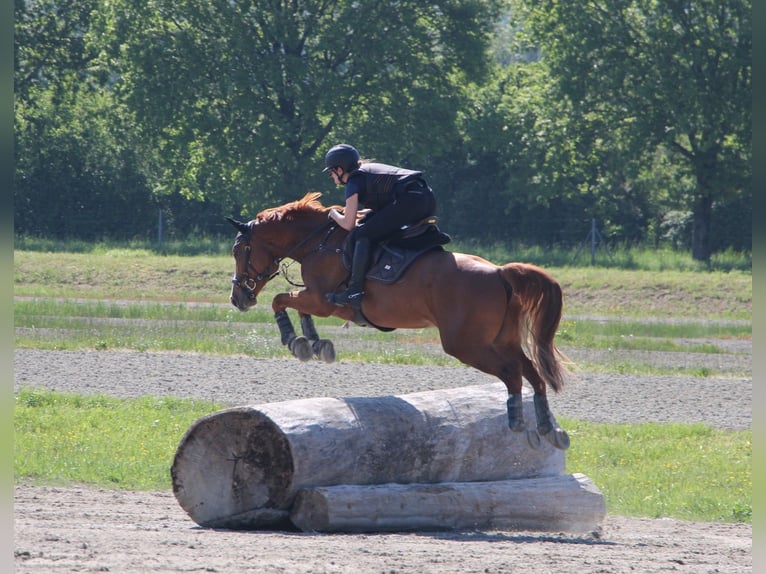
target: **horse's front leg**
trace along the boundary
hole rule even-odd
[[[313,352],[311,344],[306,336],[298,336],[295,331],[286,309],[282,309],[275,312],[275,319],[280,332],[281,340],[282,344],[287,346],[294,356],[303,361],[309,361],[313,356]]]
[[[323,297],[316,296],[314,290],[304,290],[287,293],[281,293],[275,296],[272,302],[272,307],[280,334],[282,344],[287,346],[294,356],[303,361],[307,361],[316,356],[327,362],[333,362],[335,358],[335,350],[331,341],[319,338],[311,315],[328,316],[335,306],[326,302]],[[297,310],[301,318],[301,327],[302,335],[297,335],[287,313],[287,307]]]
[[[327,363],[333,363],[336,357],[334,345],[329,339],[320,339],[316,330],[312,315],[301,313],[300,315],[301,329],[303,334],[308,340],[315,356]]]

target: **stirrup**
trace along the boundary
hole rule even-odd
[[[347,290],[341,293],[328,293],[326,297],[329,302],[339,306],[347,305],[354,309],[358,310],[361,309],[361,305],[364,291],[351,292]]]

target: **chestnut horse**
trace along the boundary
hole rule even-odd
[[[389,285],[367,280],[361,312],[369,323],[384,330],[437,327],[444,351],[464,363],[499,378],[506,386],[509,427],[516,432],[524,430],[522,402],[522,376],[533,386],[537,432],[526,433],[531,445],[538,446],[541,434],[557,448],[568,449],[569,436],[557,426],[548,406],[546,385],[558,392],[564,384],[565,360],[553,341],[562,313],[562,292],[559,284],[538,266],[522,263],[509,263],[499,266],[477,256],[434,249],[418,257],[400,280]],[[256,304],[258,294],[270,279],[279,274],[281,260],[288,258],[300,263],[303,288],[297,291],[277,294],[271,302],[283,343],[301,360],[310,360],[314,355],[330,363],[336,358],[331,341],[319,338],[311,316],[335,316],[348,321],[360,319],[351,308],[337,306],[327,301],[326,294],[342,287],[349,274],[342,264],[343,247],[347,232],[328,219],[329,208],[319,202],[320,192],[313,192],[296,201],[260,212],[255,219],[246,223],[226,218],[238,231],[232,251],[236,264],[229,301],[243,312]],[[295,309],[299,315],[303,336],[297,336],[286,309]]]

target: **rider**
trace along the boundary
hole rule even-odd
[[[360,309],[364,293],[363,286],[373,246],[405,226],[414,224],[435,214],[436,202],[432,191],[424,179],[421,171],[414,171],[394,166],[362,160],[358,151],[352,145],[340,144],[331,148],[326,155],[323,173],[329,171],[336,185],[345,185],[345,206],[342,213],[333,207],[328,216],[351,233],[350,242],[354,245],[351,275],[348,287],[343,293],[327,293],[327,300],[337,305],[348,305],[355,309]],[[357,223],[357,214],[363,216]]]

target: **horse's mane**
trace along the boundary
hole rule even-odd
[[[258,214],[256,219],[260,222],[275,221],[286,219],[292,219],[301,215],[312,214],[323,211],[327,209],[318,199],[322,196],[322,192],[309,192],[301,199],[276,207],[264,210]]]

